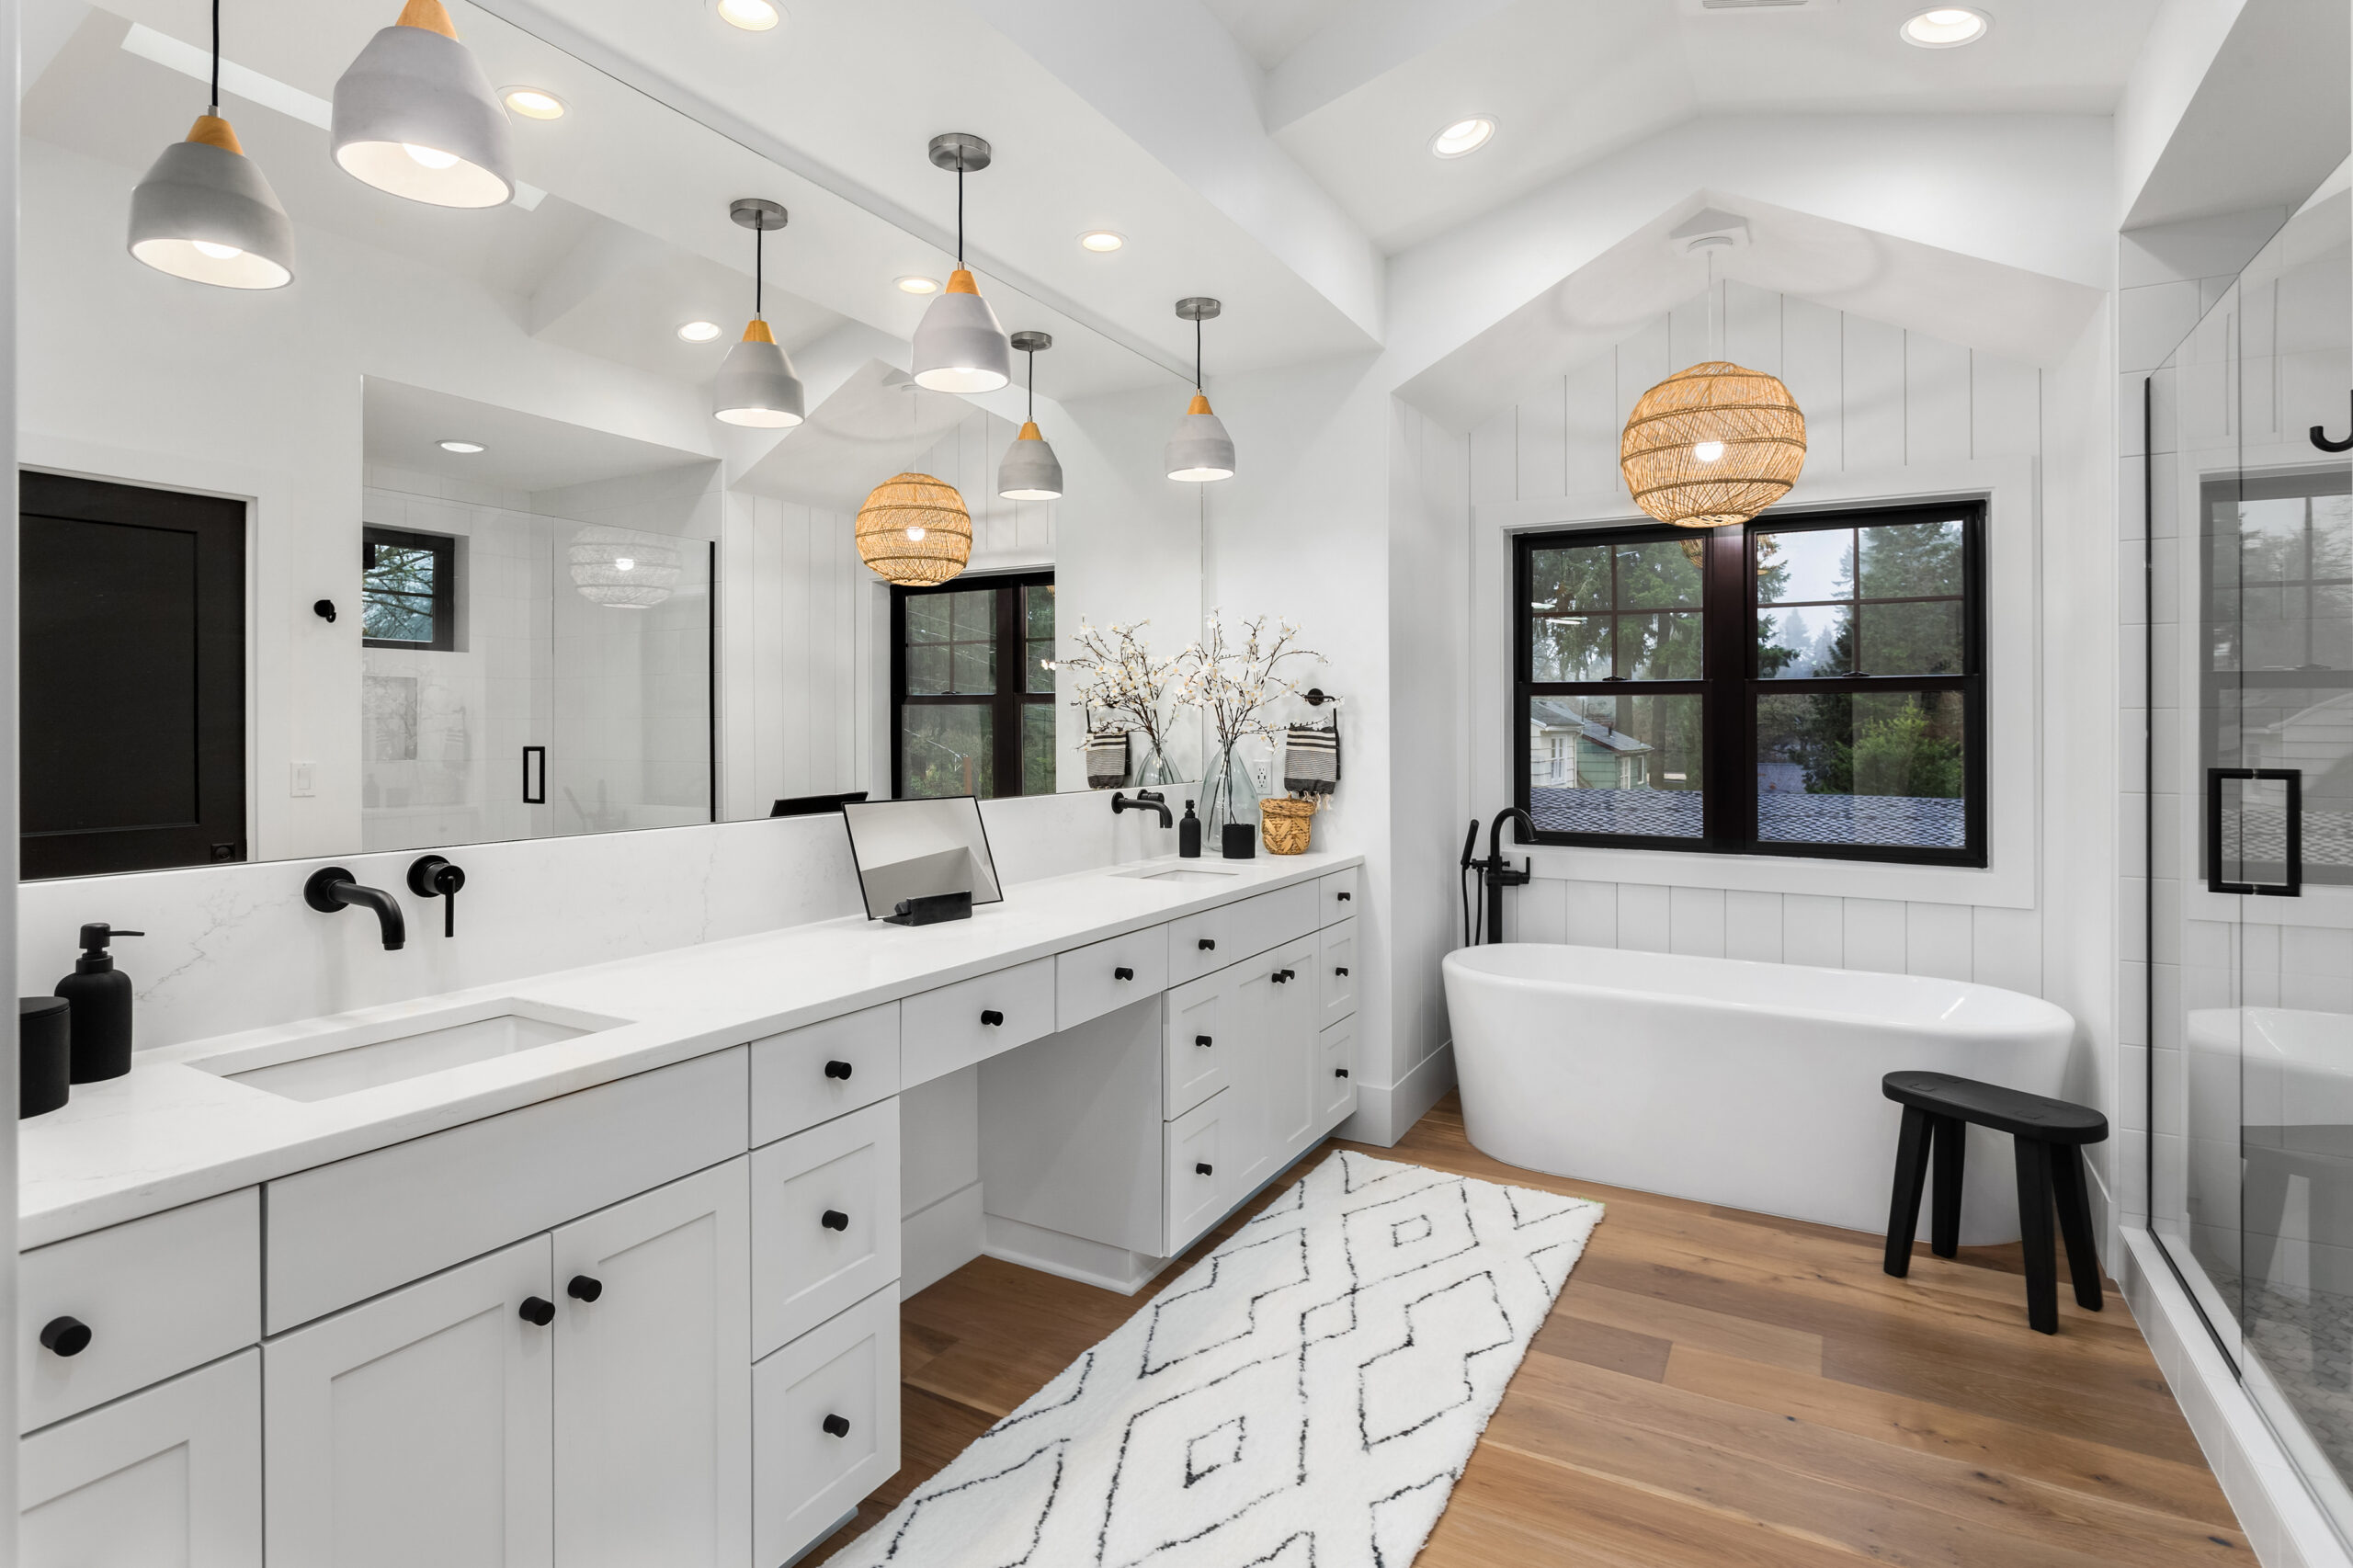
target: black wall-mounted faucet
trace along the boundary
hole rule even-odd
[[[304,901],[316,911],[334,915],[351,905],[371,908],[379,919],[383,947],[388,950],[400,950],[405,944],[404,916],[395,897],[380,890],[357,884],[348,869],[332,865],[314,871],[304,884]]]
[[[1174,819],[1163,794],[1153,790],[1139,790],[1133,799],[1130,799],[1121,792],[1115,792],[1111,802],[1115,815],[1131,810],[1150,810],[1158,812],[1162,827],[1165,829],[1173,826]]]
[[[465,884],[466,875],[461,869],[439,855],[425,855],[413,861],[406,873],[406,882],[412,892],[424,899],[438,897],[445,899],[445,937],[454,937],[454,914],[456,896]]]

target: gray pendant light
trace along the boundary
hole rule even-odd
[[[245,156],[232,126],[219,115],[220,0],[214,0],[212,10],[212,100],[186,140],[167,147],[132,193],[128,239],[130,254],[146,265],[176,277],[216,286],[247,290],[273,290],[292,281],[294,244],[291,222],[257,165]]]
[[[756,238],[756,309],[741,341],[730,349],[714,384],[714,415],[722,421],[738,426],[763,428],[788,428],[801,424],[805,416],[805,390],[785,351],[778,345],[761,312],[764,302],[764,233],[784,228],[789,219],[785,207],[767,199],[738,199],[730,208],[732,221],[754,232]]]
[[[963,175],[988,168],[993,154],[988,142],[969,133],[947,133],[934,138],[928,145],[931,163],[958,176],[957,265],[942,292],[929,305],[912,339],[913,380],[926,390],[963,394],[995,391],[1010,382],[1009,344],[996,315],[978,292],[975,281],[963,264]]]
[[[1044,332],[1026,331],[1011,335],[1010,347],[1029,356],[1029,415],[1017,438],[1009,446],[999,469],[1000,497],[1017,500],[1051,500],[1062,497],[1063,479],[1061,465],[1050,444],[1045,441],[1034,419],[1035,353],[1051,347],[1053,338]]]
[[[1196,391],[1165,451],[1165,470],[1169,479],[1192,483],[1231,479],[1234,472],[1235,446],[1222,423],[1212,411],[1202,389],[1200,322],[1219,316],[1222,304],[1213,298],[1193,297],[1176,301],[1176,315],[1196,324]]]
[[[464,209],[492,208],[511,200],[515,188],[509,121],[479,62],[459,40],[442,0],[407,0],[397,23],[378,32],[335,85],[331,125],[334,155],[339,166],[373,187],[428,204]]]

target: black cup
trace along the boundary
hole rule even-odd
[[[46,996],[20,998],[19,1118],[28,1118],[59,1108],[67,1104],[70,1089],[70,1007],[64,997]]]
[[[1233,823],[1222,825],[1222,845],[1223,858],[1255,858],[1257,833],[1256,827],[1249,824]]]

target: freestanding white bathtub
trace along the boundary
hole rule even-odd
[[[2050,1002],[1984,985],[1902,975],[1560,945],[1506,944],[1457,949],[1442,964],[1468,1138],[1490,1156],[1524,1168],[1879,1233],[1886,1231],[1900,1108],[1881,1095],[1881,1074],[1899,1069],[1933,1070],[2057,1096],[2075,1021]],[[1970,1130],[1961,1243],[1983,1245],[2018,1238],[2014,1162],[2008,1138]]]

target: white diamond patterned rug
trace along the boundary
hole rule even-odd
[[[838,1568],[1404,1568],[1420,1550],[1507,1383],[1603,1212],[1599,1204],[1337,1151],[829,1562]]]

